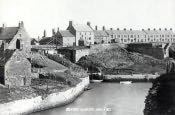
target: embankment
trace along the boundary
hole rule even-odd
[[[50,94],[44,97],[40,96],[28,99],[24,99],[11,102],[2,104],[0,104],[0,115],[18,114],[28,114],[33,112],[40,111],[45,109],[49,109],[50,108],[67,104],[71,102],[76,99],[77,96],[80,95],[89,84],[89,77],[85,77],[87,78],[82,78],[81,77],[82,81],[74,87],[71,88],[67,90],[55,93]]]

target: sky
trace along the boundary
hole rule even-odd
[[[173,28],[175,31],[175,0],[0,0],[0,27],[4,22],[7,26],[17,26],[19,21],[23,21],[26,29],[30,36],[36,38],[43,35],[44,28],[47,32],[47,35],[50,36],[53,28],[57,30],[58,26],[62,30],[66,29],[70,20],[75,23],[86,24],[89,20],[93,28],[96,24],[100,30],[104,24],[107,29],[112,28],[114,29],[119,28],[135,29],[160,28]]]

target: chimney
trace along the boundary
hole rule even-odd
[[[43,35],[43,37],[46,37],[46,30],[44,30]]]
[[[57,34],[59,31],[59,26],[57,29]]]
[[[123,29],[126,31],[126,28]]]
[[[150,28],[147,29],[150,31]]]
[[[56,35],[55,34],[55,29],[52,29],[52,36]]]
[[[165,31],[167,31],[167,28],[165,28]]]
[[[72,26],[73,25],[73,21],[69,21],[69,26]]]
[[[144,31],[144,29],[141,30]]]
[[[105,27],[104,25],[102,29],[105,30],[106,30]]]
[[[113,30],[113,28],[110,28],[110,30]]]
[[[132,31],[132,28],[130,28],[130,31]]]
[[[89,20],[87,23],[88,26],[91,26]]]
[[[157,28],[154,28],[154,32],[156,29]]]
[[[118,27],[117,30],[120,30]]]
[[[99,27],[95,26],[95,30],[98,30],[98,28]]]
[[[5,28],[6,26],[7,25],[3,23],[2,26],[2,28]]]
[[[20,23],[19,21],[19,28],[25,27],[24,26],[24,24],[22,20]]]
[[[158,29],[161,31],[161,28]]]
[[[172,28],[169,29],[172,31]]]

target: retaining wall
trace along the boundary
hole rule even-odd
[[[63,105],[71,102],[79,95],[80,95],[89,84],[89,77],[85,77],[87,78],[82,78],[82,82],[81,82],[74,87],[69,89],[68,90],[55,93],[50,94],[47,96],[43,98],[42,96],[35,97],[30,99],[24,99],[11,102],[2,104],[0,104],[0,115],[5,115],[14,114],[12,115],[21,114],[26,114],[42,110],[50,108],[57,106]]]

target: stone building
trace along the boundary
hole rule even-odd
[[[21,21],[18,26],[19,27],[7,27],[3,24],[2,28],[1,26],[0,29],[0,46],[3,42],[4,44],[4,49],[22,49],[22,52],[23,50],[26,54],[30,54],[31,45],[31,41],[30,37],[26,31],[24,27],[24,23]]]
[[[59,30],[56,34],[56,35],[58,38],[61,46],[66,47],[75,46],[76,45],[75,42],[76,44],[75,37],[69,30]]]
[[[32,74],[31,72],[30,55],[31,46],[30,45],[31,43],[30,38],[25,29],[24,26],[23,22],[20,22],[18,27],[6,27],[3,25],[4,26],[0,28],[0,64],[0,83],[11,86],[17,86],[30,85]]]
[[[71,21],[69,21],[69,25],[67,29],[68,30],[75,36],[75,45],[78,46],[90,46],[88,45],[94,44],[94,33],[90,25],[90,22],[87,23],[87,25],[83,24],[75,24]]]
[[[90,47],[84,46],[75,46],[73,47],[66,47],[58,49],[58,53],[59,53],[63,54],[66,58],[73,62],[77,62],[80,58],[84,56],[89,55],[89,53]]]
[[[94,44],[99,44],[103,43],[101,44],[106,43],[110,43],[109,37],[106,32],[105,30],[98,30],[97,26],[96,25],[94,32]]]
[[[1,52],[0,57],[0,83],[5,85],[12,86],[23,86],[30,85],[31,83],[32,74],[31,71],[31,66],[30,59],[25,57],[27,56],[24,53],[17,49],[18,50],[12,50],[6,49],[5,51]]]

